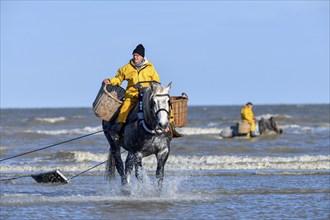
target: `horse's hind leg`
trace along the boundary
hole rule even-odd
[[[121,177],[121,181],[122,185],[123,185],[127,184],[127,180],[124,170],[124,165],[121,157],[120,146],[116,146],[113,152],[113,153],[116,164],[116,168],[118,172]]]
[[[110,145],[110,151],[114,160],[116,162],[112,163],[109,161],[107,164],[107,170],[108,170],[110,175],[114,175],[113,169],[112,165],[113,166],[114,164],[118,172],[121,177],[121,180],[122,184],[126,184],[127,182],[126,177],[124,171],[124,166],[123,162],[121,158],[121,154],[120,150],[121,148],[120,146],[115,144],[111,137],[110,133],[109,132],[105,130],[104,133]]]

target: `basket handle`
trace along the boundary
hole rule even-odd
[[[118,98],[113,96],[112,94],[107,91],[106,86],[108,85],[104,85],[103,89],[105,93],[109,96],[114,100],[119,103],[122,104],[122,101],[118,99]]]

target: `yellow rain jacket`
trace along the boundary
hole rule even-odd
[[[148,61],[143,64],[140,69],[137,68],[131,59],[130,62],[122,67],[118,69],[117,73],[115,77],[110,79],[109,80],[112,86],[116,86],[121,85],[124,80],[128,81],[125,94],[125,99],[118,115],[117,122],[121,122],[126,123],[126,119],[129,113],[138,101],[138,89],[134,87],[135,84],[142,81],[153,81],[160,82],[160,78],[153,65],[153,64]],[[149,83],[142,85],[140,86],[149,86]]]
[[[250,130],[251,132],[255,131],[256,127],[254,114],[253,113],[251,108],[248,108],[250,107],[246,105],[242,108],[241,113],[241,119],[246,122],[247,122],[251,125]]]

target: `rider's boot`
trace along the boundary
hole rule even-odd
[[[174,138],[183,137],[183,134],[180,134],[177,130],[176,132],[175,126],[173,122],[171,122],[170,125],[173,135]]]
[[[259,136],[257,132],[255,131],[251,131],[250,133],[250,137],[255,137]]]
[[[114,140],[117,141],[119,140],[122,133],[122,131],[124,124],[123,122],[114,122],[116,123],[112,126],[111,131],[112,135]]]

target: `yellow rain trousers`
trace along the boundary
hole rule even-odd
[[[153,64],[148,61],[139,69],[135,66],[133,61],[131,59],[130,62],[122,67],[118,69],[117,73],[115,77],[110,79],[109,80],[112,86],[116,86],[121,85],[124,80],[128,81],[125,94],[125,99],[122,105],[118,116],[117,121],[118,122],[126,123],[126,120],[129,113],[133,108],[138,101],[138,89],[133,86],[139,82],[146,81],[153,81],[160,82],[160,78],[153,65]],[[170,122],[173,122],[173,114],[171,110],[170,112],[171,117]],[[149,83],[141,83],[141,86],[149,86]]]
[[[246,105],[242,108],[241,113],[241,119],[246,122],[248,122],[251,126],[250,125],[250,130],[251,132],[255,131],[256,127],[255,121],[254,118],[255,118],[251,108],[250,108]]]

